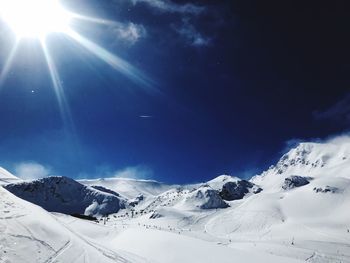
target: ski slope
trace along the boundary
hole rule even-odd
[[[60,221],[53,215],[41,208],[37,206],[18,198],[1,187],[0,188],[0,262],[43,262],[47,263],[52,262],[119,262],[147,262],[139,257],[127,253],[109,249],[73,229],[67,224]]]

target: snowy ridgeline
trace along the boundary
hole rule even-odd
[[[187,189],[191,186],[182,186],[174,188],[168,187],[170,189],[162,193],[157,195],[158,190],[154,185],[166,188],[160,184],[153,181],[143,181],[145,188],[149,187],[146,193],[143,191],[133,198],[128,199],[117,192],[104,186],[104,184],[87,186],[67,177],[54,176],[46,178],[30,181],[7,184],[2,187],[21,198],[38,205],[51,212],[58,212],[68,214],[81,214],[89,216],[103,216],[116,213],[120,210],[133,207],[137,209],[139,203],[148,203],[141,201],[154,199],[144,211],[153,211],[157,208],[181,203],[182,209],[213,209],[230,207],[226,201],[238,200],[244,198],[246,195],[259,193],[262,189],[250,182],[229,176],[221,176],[213,180],[203,184],[193,185],[191,190]],[[151,187],[156,188],[152,195]],[[139,184],[140,181],[133,180],[132,182]],[[94,181],[94,185],[99,183]]]
[[[339,180],[345,180],[350,178],[349,172],[349,143],[330,143],[326,144],[316,143],[302,143],[284,155],[276,164],[260,175],[255,176],[249,181],[227,175],[223,175],[205,183],[188,185],[168,185],[151,180],[141,180],[114,178],[76,181],[65,177],[52,177],[23,182],[3,169],[0,171],[2,175],[2,183],[7,190],[26,200],[39,205],[49,211],[70,214],[82,214],[92,216],[102,216],[115,213],[122,209],[138,211],[141,215],[161,208],[170,207],[181,210],[212,209],[226,208],[231,206],[232,201],[239,200],[261,193],[276,193],[288,191],[301,187],[312,186],[313,193],[336,193],[340,191],[337,186]],[[5,179],[12,183],[6,184]],[[328,185],[327,180],[332,180]]]
[[[90,250],[86,250],[86,245],[95,247],[97,241],[101,250],[104,246],[103,255],[121,256],[120,263],[126,258],[131,262],[230,262],[234,261],[243,262],[350,262],[350,139],[340,142],[336,140],[325,143],[302,143],[287,153],[274,165],[260,175],[254,176],[250,181],[227,175],[223,175],[205,183],[186,185],[168,185],[150,180],[139,180],[115,178],[77,181],[63,177],[51,177],[38,180],[23,182],[1,169],[0,178],[5,189],[1,190],[3,205],[0,215],[0,230],[4,229],[6,235],[0,235],[0,261],[10,258],[10,262],[22,262],[20,255],[26,255],[25,251],[19,253],[13,243],[26,241],[25,245],[31,248],[38,247],[42,249],[41,255],[35,254],[36,259],[29,262],[46,262],[48,255],[55,255],[51,261],[66,262],[85,262],[85,258],[93,260]],[[59,214],[51,215],[43,210],[11,195],[8,191],[49,211],[70,214],[84,214],[98,217],[106,216],[102,224],[91,223]],[[68,231],[61,239],[52,234],[45,237],[45,233],[51,233],[50,225],[45,224],[38,230],[37,226],[42,224],[40,218],[31,217],[33,209],[46,218],[51,217],[56,220],[52,227],[59,229],[63,225]],[[74,260],[67,256],[74,251],[65,243],[73,239],[76,251],[84,251],[80,259]],[[110,258],[103,257],[102,262],[109,262]]]
[[[65,177],[50,177],[28,182],[22,182],[4,185],[4,188],[21,198],[38,205],[51,212],[58,212],[68,214],[83,214],[91,216],[100,216],[108,214],[117,213],[120,209],[125,208],[125,200],[120,197],[117,193],[108,189],[101,187],[89,187],[81,184],[72,179]]]

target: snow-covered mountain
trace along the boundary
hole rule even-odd
[[[125,200],[120,197],[117,193],[101,187],[97,188],[85,186],[70,178],[55,176],[31,181],[9,184],[5,185],[4,188],[21,198],[33,203],[39,205],[49,211],[70,214],[83,214],[91,216],[94,216],[110,214],[118,212],[120,209],[125,208]]]
[[[82,184],[89,186],[102,186],[106,188],[110,189],[116,192],[129,199],[135,198],[137,196],[142,195],[146,197],[153,197],[163,193],[168,190],[177,186],[169,185],[159,182],[152,180],[142,180],[123,178],[105,178],[101,179],[91,179],[77,180]]]
[[[87,209],[98,200],[97,196],[103,196],[103,200],[118,199],[120,204],[125,203],[125,208],[110,214],[103,224],[92,223],[60,214],[49,214],[45,211],[13,196],[3,188],[0,192],[4,207],[0,212],[0,230],[5,229],[6,235],[0,233],[0,252],[5,244],[11,253],[0,255],[0,259],[20,259],[14,262],[21,262],[24,255],[35,253],[33,245],[47,238],[52,250],[46,245],[32,257],[34,262],[51,262],[42,260],[52,253],[59,256],[51,261],[64,262],[85,262],[85,258],[73,259],[74,252],[57,241],[54,230],[50,230],[50,224],[44,224],[42,232],[33,226],[33,218],[27,215],[22,217],[16,203],[27,204],[41,215],[54,218],[56,222],[51,225],[59,230],[62,224],[70,230],[62,235],[89,241],[94,240],[93,246],[105,256],[110,253],[116,257],[120,254],[118,248],[132,254],[123,254],[131,262],[137,262],[144,258],[151,262],[264,262],[315,262],[319,263],[334,262],[350,262],[350,139],[346,140],[333,140],[322,143],[302,143],[284,154],[278,162],[266,171],[247,180],[227,175],[221,175],[207,182],[188,185],[168,185],[154,181],[117,178],[75,181],[67,178],[55,177],[32,182],[4,185],[8,189],[15,188],[14,194],[29,196],[35,200],[39,199],[43,207],[53,201],[58,206],[67,203],[77,205],[83,202],[82,211],[87,214],[102,214],[97,205],[99,213],[87,213]],[[22,236],[31,248],[16,255],[16,249],[12,242],[17,242]],[[86,250],[85,243],[80,241],[74,241],[78,251]],[[93,261],[92,250],[82,253],[84,257]],[[99,262],[108,262],[109,259],[102,258]],[[18,228],[17,215],[22,224]],[[16,211],[15,215],[7,216],[12,211]],[[25,225],[29,225],[29,231],[25,230]]]
[[[230,201],[242,198],[247,195],[257,193],[262,190],[253,183],[228,175],[221,175],[207,182],[195,184],[183,185],[169,185],[151,180],[142,180],[119,178],[96,179],[90,180],[79,180],[80,183],[94,187],[102,187],[112,189],[128,199],[130,204],[137,209],[144,211],[152,211],[166,207],[177,207],[181,210],[196,209],[196,208],[209,209],[225,208],[229,206],[224,200]]]
[[[215,190],[208,185],[204,185],[193,191],[189,192],[185,198],[186,203],[198,208],[203,209],[208,209],[225,208],[229,206],[222,198],[219,193],[219,192]]]
[[[283,155],[276,165],[271,166],[268,170],[259,175],[252,178],[251,182],[261,186],[266,191],[279,191],[288,177],[295,176],[301,176],[308,180],[317,179],[324,179],[328,178],[336,180],[341,177],[350,179],[350,140],[333,140],[326,143],[300,143],[299,145]]]

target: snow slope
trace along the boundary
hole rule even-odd
[[[17,182],[21,181],[22,180],[12,174],[6,170],[4,168],[0,167],[0,185],[16,182]]]
[[[240,200],[227,201],[229,208],[215,210],[189,209],[191,203],[198,207],[197,200],[186,199],[192,194],[198,192],[198,188],[192,191],[176,191],[170,190],[159,196],[159,202],[149,214],[127,219],[123,218],[124,224],[136,224],[144,226],[148,229],[163,229],[171,232],[196,238],[202,240],[219,243],[232,248],[237,248],[248,252],[257,251],[287,258],[310,262],[350,262],[350,215],[349,211],[350,203],[350,144],[331,141],[326,143],[302,143],[281,157],[278,163],[260,175],[253,177],[250,182],[264,189],[256,194],[249,194]],[[209,187],[219,189],[228,182],[235,183],[239,182],[238,178],[227,176],[220,176],[205,184]],[[130,247],[129,250],[140,249]],[[284,187],[287,181],[289,187]],[[261,260],[266,259],[262,255]]]
[[[121,234],[116,236],[112,242],[114,246],[134,253],[149,259],[153,262],[166,262],[170,263],[187,262],[220,262],[224,263],[241,262],[262,262],[271,263],[276,262],[280,263],[289,262],[299,262],[299,261],[291,259],[270,255],[259,252],[254,252],[248,253],[239,249],[229,248],[229,247],[214,243],[175,233],[170,233],[152,229],[139,229],[131,228],[126,230]]]
[[[139,226],[126,225],[122,227],[111,222],[106,226],[60,214],[51,214],[39,207],[16,197],[4,189],[0,187],[0,262],[62,262],[66,263],[75,262],[121,262],[125,263],[132,262],[189,262],[198,262],[209,263],[218,261],[223,262],[265,262],[275,263],[280,262],[292,263],[297,261],[292,259],[269,255],[263,252],[247,252],[219,244],[172,232],[152,229]]]
[[[67,224],[60,221],[54,216],[37,206],[21,199],[17,197],[0,187],[0,262],[65,262],[63,263],[77,262],[147,262],[139,257],[125,252],[108,249],[95,241],[76,232]]]

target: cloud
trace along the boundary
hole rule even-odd
[[[329,108],[323,111],[317,111],[313,113],[314,118],[317,120],[328,120],[340,122],[346,125],[350,125],[350,93],[348,93],[341,99],[335,104]]]
[[[80,179],[93,178],[118,178],[139,179],[152,179],[154,174],[153,173],[152,169],[144,165],[128,166],[124,168],[116,170],[111,166],[107,164],[103,165],[101,165],[96,167],[94,172],[92,173],[81,173],[76,177]]]
[[[129,0],[135,5],[140,4],[144,4],[149,6],[155,10],[159,13],[168,13],[177,14],[173,18],[177,20],[176,24],[172,24],[172,29],[179,34],[181,38],[185,40],[189,45],[196,47],[202,47],[210,45],[212,43],[212,39],[202,34],[189,20],[198,22],[203,18],[202,13],[212,14],[212,10],[206,8],[206,6],[193,3],[190,2],[178,3],[171,0]],[[179,23],[180,20],[180,25],[176,25]]]
[[[345,132],[345,133],[329,136],[325,139],[320,141],[321,142],[329,143],[337,145],[341,145],[350,143],[350,132]]]
[[[146,37],[147,33],[147,32],[144,26],[142,25],[135,24],[131,22],[125,24],[121,23],[116,23],[110,28],[113,35],[114,34],[118,39],[133,45],[137,42],[142,38]]]
[[[199,32],[194,26],[194,25],[190,23],[189,19],[183,19],[182,21],[182,25],[179,27],[175,27],[175,29],[190,45],[198,47],[209,46],[211,43],[211,39],[208,37],[206,37]]]
[[[15,167],[15,175],[23,179],[37,179],[42,178],[47,176],[51,173],[51,169],[40,164],[35,162],[21,162],[23,163],[16,164]]]
[[[197,15],[205,11],[207,9],[203,6],[199,6],[191,3],[179,4],[173,2],[169,0],[131,0],[134,5],[135,5],[139,3],[145,3],[154,8],[155,8],[159,11],[165,12],[174,13],[188,14]]]
[[[132,167],[127,167],[123,169],[115,171],[112,175],[114,177],[120,178],[137,179],[151,179],[153,176],[153,171],[149,168],[145,166],[130,166]]]

